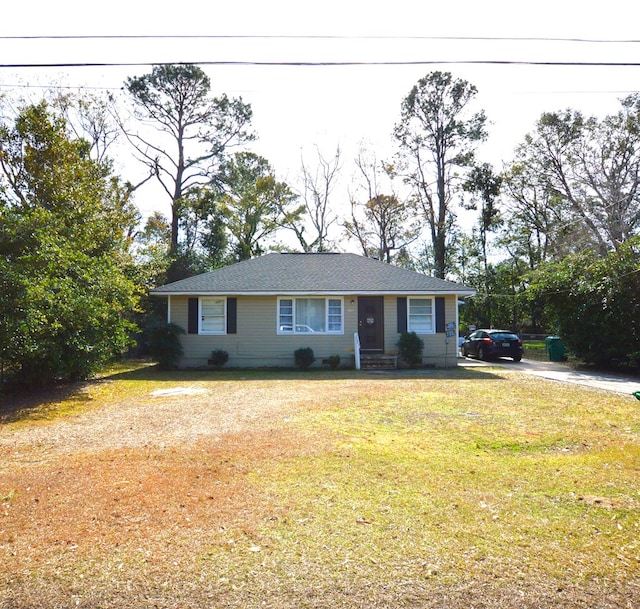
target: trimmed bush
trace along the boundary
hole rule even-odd
[[[210,358],[208,361],[209,364],[217,368],[222,368],[228,362],[229,356],[228,352],[224,350],[220,349],[214,349],[211,353]]]
[[[315,360],[314,351],[309,347],[304,348],[300,348],[294,351],[294,358],[296,367],[303,369],[306,369],[311,366]]]
[[[341,360],[340,355],[336,354],[332,355],[327,358],[328,364],[331,370],[336,370],[339,368]]]
[[[408,364],[410,368],[414,368],[422,362],[422,357],[424,345],[424,341],[414,332],[403,332],[397,344],[401,358]]]

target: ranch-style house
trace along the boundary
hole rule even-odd
[[[168,321],[181,326],[187,333],[181,337],[184,353],[180,367],[205,367],[213,350],[220,349],[229,353],[228,365],[234,367],[289,367],[294,365],[294,350],[312,347],[318,366],[331,355],[340,355],[341,366],[374,367],[378,361],[384,366],[395,365],[400,333],[415,331],[424,341],[423,364],[441,367],[456,365],[459,299],[475,294],[472,288],[350,253],[272,253],[156,288],[151,294],[168,299]]]

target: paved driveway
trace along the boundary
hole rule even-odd
[[[507,359],[500,359],[489,362],[483,362],[466,358],[458,358],[458,366],[501,366],[537,376],[563,382],[573,383],[590,387],[629,395],[633,399],[632,393],[640,390],[640,378],[614,374],[576,370],[566,364],[560,363],[529,360],[524,359],[517,363]]]

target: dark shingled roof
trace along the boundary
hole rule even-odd
[[[159,287],[151,291],[155,295],[252,294],[341,293],[347,294],[430,293],[445,293],[471,296],[476,290],[456,283],[424,275],[420,273],[354,254],[346,253],[272,253]]]

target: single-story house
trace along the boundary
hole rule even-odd
[[[398,354],[397,342],[402,331],[415,331],[424,341],[423,363],[443,367],[455,365],[457,356],[458,299],[475,294],[471,288],[351,253],[272,253],[155,288],[151,294],[168,299],[168,321],[180,326],[187,332],[181,339],[184,352],[180,367],[205,367],[213,349],[222,349],[229,353],[228,365],[238,367],[293,366],[294,350],[311,346],[318,366],[331,355],[341,355],[341,365],[360,367],[361,356]]]

